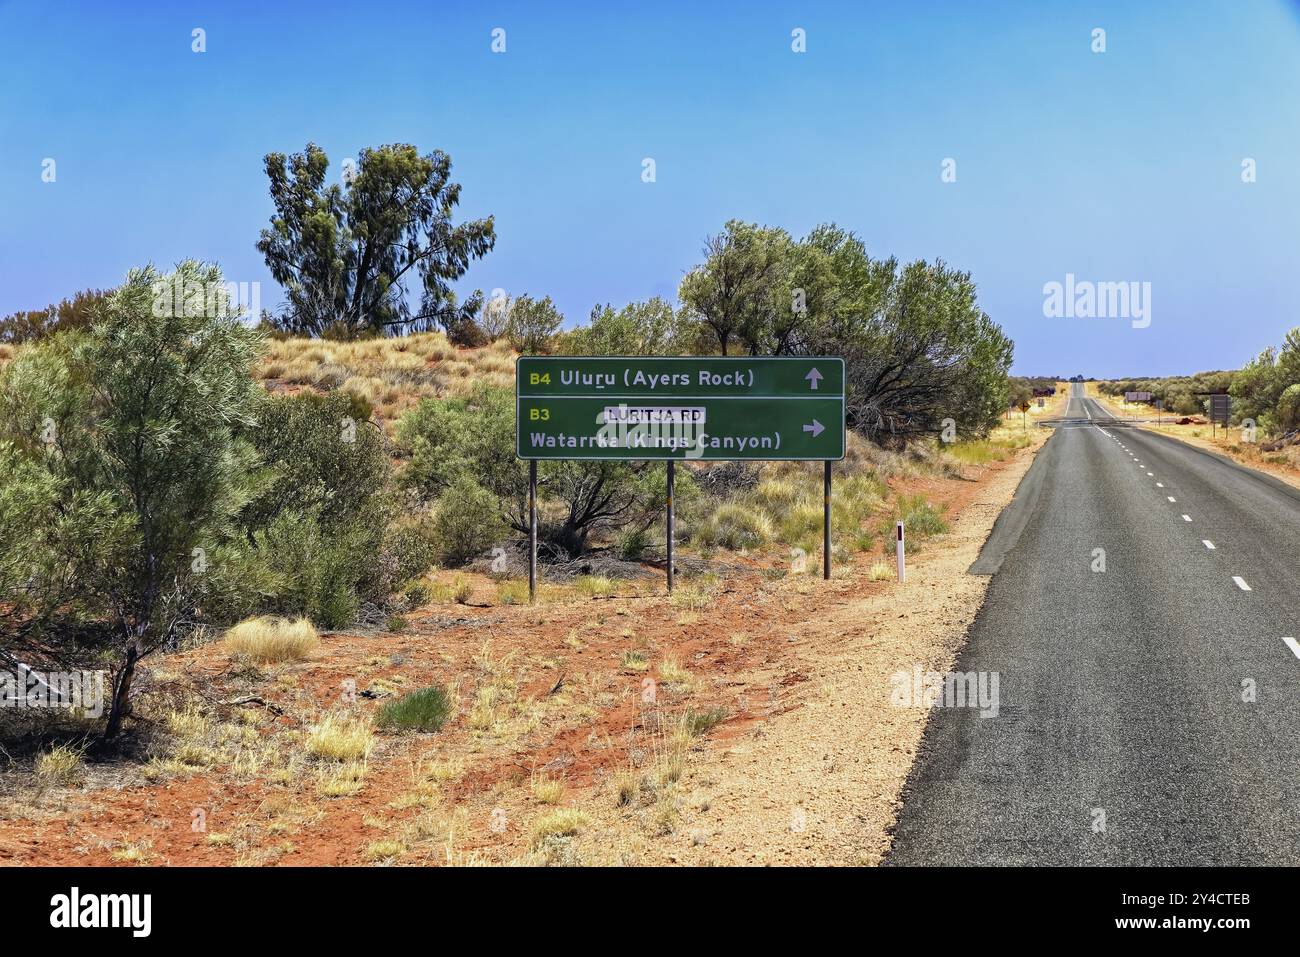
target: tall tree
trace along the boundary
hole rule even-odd
[[[723,355],[727,355],[733,339],[739,339],[753,355],[769,350],[773,324],[790,315],[790,299],[787,272],[793,244],[785,231],[732,220],[725,224],[723,232],[707,238],[704,245],[705,262],[688,273],[680,284],[679,299]]]
[[[456,224],[452,219],[462,188],[451,180],[451,159],[440,150],[421,156],[413,145],[397,144],[362,150],[354,172],[345,174],[343,183],[325,183],[329,162],[325,152],[310,142],[303,152],[289,156],[271,152],[264,160],[276,213],[257,244],[274,278],[286,289],[287,302],[277,324],[291,333],[314,336],[329,332],[351,338],[367,333],[394,334],[442,327],[451,332],[472,321],[483,300],[479,290],[460,304],[450,285],[464,275],[472,262],[493,249],[495,237],[493,217]],[[418,303],[412,306],[412,282],[418,287]]]

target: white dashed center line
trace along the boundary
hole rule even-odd
[[[1202,540],[1206,548],[1210,550],[1215,550],[1215,546],[1213,542],[1209,540]]]
[[[1185,522],[1191,522],[1192,520],[1190,516],[1186,514],[1183,514],[1182,517]]]
[[[1240,589],[1244,591],[1252,591],[1251,587],[1239,576],[1233,576],[1233,580]]]
[[[1300,643],[1293,637],[1283,637],[1282,639],[1299,659],[1300,657]]]
[[[1157,482],[1156,485],[1157,487],[1164,488],[1163,483],[1159,482]]]
[[[1175,498],[1171,496],[1167,496],[1168,501],[1172,503],[1173,503],[1177,502]]]

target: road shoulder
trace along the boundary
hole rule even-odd
[[[689,797],[681,826],[672,837],[656,844],[650,863],[712,864],[877,865],[888,851],[889,833],[900,806],[900,794],[921,745],[928,709],[891,706],[892,675],[913,670],[947,672],[952,668],[984,598],[991,578],[968,573],[1003,509],[1009,504],[1043,444],[1023,451],[993,472],[955,522],[951,533],[910,563],[907,583],[840,605],[819,621],[810,621],[789,639],[800,643],[809,678],[795,689],[773,689],[773,695],[798,697],[773,709],[774,717],[692,762],[685,778]]]

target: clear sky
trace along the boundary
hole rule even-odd
[[[859,232],[874,255],[941,259],[974,273],[983,306],[1015,340],[1017,373],[1074,375],[1165,374],[1237,366],[1300,322],[1300,9],[1284,0],[1130,3],[549,3],[70,3],[0,0],[0,314],[118,282],[132,265],[194,257],[218,261],[231,281],[262,281],[265,307],[282,299],[253,245],[271,210],[261,156],[318,142],[337,165],[366,146],[400,141],[451,153],[466,215],[496,214],[497,250],[472,268],[461,287],[552,296],[571,321],[584,320],[593,304],[674,295],[682,273],[699,260],[702,240],[732,216],[803,232],[828,219]],[[1150,323],[1044,316],[1044,285],[1076,280],[1151,283]],[[206,30],[206,53],[191,52],[193,28]],[[643,158],[655,159],[657,181],[641,182]],[[791,51],[793,29],[806,30],[806,53]],[[1241,182],[1245,158],[1256,160],[1257,182]],[[492,53],[492,32],[505,29],[506,53]],[[941,182],[944,159],[956,160],[956,182]],[[1106,52],[1094,54],[1092,30],[1106,30]],[[42,182],[44,159],[56,160],[56,181]]]

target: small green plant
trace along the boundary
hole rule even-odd
[[[683,719],[684,725],[693,737],[700,737],[705,735],[716,726],[726,719],[727,713],[723,707],[715,707],[701,711],[687,711]]]
[[[648,670],[649,664],[647,658],[641,651],[629,650],[623,653],[621,659],[621,664],[624,670],[639,672]]]
[[[651,544],[651,539],[648,530],[642,529],[635,529],[626,533],[619,538],[617,544],[617,554],[620,559],[626,561],[640,561]]]
[[[450,715],[452,706],[445,689],[439,685],[434,685],[410,693],[395,701],[386,702],[376,713],[374,721],[376,729],[387,731],[410,731],[435,732],[441,729]]]
[[[880,581],[887,580],[895,576],[895,570],[887,563],[882,561],[873,563],[868,573],[868,579],[871,581]]]

